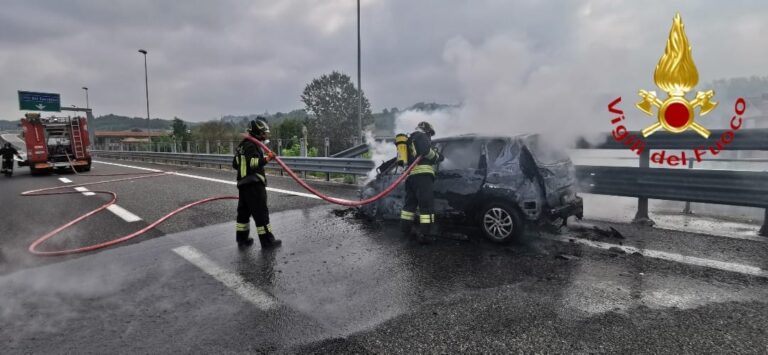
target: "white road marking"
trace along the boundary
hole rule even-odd
[[[647,257],[676,262],[690,265],[699,266],[726,271],[739,273],[748,275],[768,278],[768,271],[756,266],[721,261],[690,256],[662,251],[625,246],[564,236],[541,236],[544,238],[567,243],[571,242],[580,244],[595,248],[606,250],[610,248],[618,248],[623,250],[628,253],[633,253],[637,252]]]
[[[80,192],[82,192],[83,195],[88,196],[92,196],[96,194],[94,193],[89,191],[87,188],[83,187],[75,187],[74,189]]]
[[[276,298],[262,291],[251,284],[241,276],[235,273],[229,271],[221,267],[198,250],[190,246],[186,245],[173,249],[174,252],[217,280],[232,290],[241,297],[263,310],[268,310],[274,308],[277,304]]]
[[[118,205],[114,204],[106,208],[110,211],[127,222],[132,222],[141,221],[142,219],[136,215]]]
[[[99,161],[94,161],[92,162],[99,163],[109,165],[136,169],[154,172],[162,172],[162,170],[147,168],[137,166],[127,165],[116,163],[107,162]]]
[[[60,181],[64,183],[72,183],[72,181],[70,179],[62,177],[63,178],[59,178]]]
[[[207,181],[221,183],[231,185],[236,185],[236,182],[234,181],[212,178],[201,176],[182,173],[172,173],[174,175]],[[269,187],[265,188],[268,191],[315,199],[320,199],[320,198],[312,194]],[[163,172],[160,170],[140,167],[109,162],[97,161],[93,162],[104,164],[137,169],[155,172]]]

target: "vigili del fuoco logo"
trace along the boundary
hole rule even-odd
[[[639,90],[640,101],[634,105],[648,116],[656,116],[656,121],[641,131],[642,138],[629,132],[622,123],[626,118],[623,110],[616,107],[621,101],[621,97],[616,98],[608,106],[609,113],[618,115],[610,121],[614,126],[611,134],[615,140],[624,144],[639,155],[646,149],[645,138],[662,129],[670,133],[675,134],[691,130],[706,139],[712,134],[705,126],[704,122],[697,122],[696,108],[700,108],[698,116],[705,116],[718,106],[718,102],[713,101],[715,94],[714,90],[698,91],[691,101],[685,97],[697,84],[699,79],[681,17],[679,13],[674,17],[664,53],[656,66],[654,80],[656,86],[666,93],[666,98],[660,98],[655,91]],[[730,127],[715,141],[703,146],[690,147],[693,152],[693,157],[686,156],[686,151],[680,151],[678,155],[661,150],[651,155],[651,161],[660,164],[667,164],[671,166],[686,165],[689,158],[701,162],[704,155],[716,155],[735,139],[735,132],[741,128],[743,115],[746,108],[746,101],[739,97],[734,104],[735,115],[730,119]]]

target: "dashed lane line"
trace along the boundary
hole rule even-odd
[[[231,185],[236,185],[236,182],[227,180],[212,178],[196,175],[181,173],[172,173],[174,175],[207,181],[221,183]],[[286,194],[303,197],[315,199],[320,199],[320,198],[312,194],[269,187],[265,190],[273,192]],[[115,163],[99,161],[93,161],[96,163],[136,169],[154,172],[163,172],[160,170],[135,166]]]
[[[72,183],[72,180],[69,179],[64,177],[59,178],[60,181],[64,183]]]
[[[87,188],[83,187],[75,187],[74,189],[80,192],[82,192],[83,195],[88,196],[92,196],[96,194],[94,192],[90,192]]]
[[[634,247],[601,242],[565,236],[555,236],[543,235],[542,237],[551,240],[568,243],[575,243],[599,249],[607,250],[611,248],[618,248],[623,250],[629,254],[636,252],[648,257],[680,263],[690,265],[704,267],[731,272],[760,277],[768,278],[768,271],[759,267],[748,265],[696,257],[673,253],[649,249],[643,249]]]
[[[185,245],[172,250],[174,252],[217,280],[233,291],[244,299],[262,310],[269,310],[273,308],[277,305],[276,299],[272,296],[254,286],[241,276],[223,268],[210,259],[204,254],[193,247]]]
[[[114,204],[107,207],[107,211],[108,210],[125,221],[130,223],[140,221],[143,220],[138,216],[129,211],[122,207],[116,204]],[[96,194],[88,190],[87,188],[81,186],[73,188],[86,196],[92,196]]]
[[[108,210],[113,213],[127,222],[135,222],[143,220],[138,216],[123,208],[118,205],[114,204],[107,207],[107,211]]]

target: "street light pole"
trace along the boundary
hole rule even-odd
[[[85,92],[86,100],[86,108],[89,108],[89,104],[88,91],[88,87],[83,86],[82,88]]]
[[[362,98],[361,75],[361,50],[360,46],[361,42],[360,35],[360,0],[357,0],[357,73],[358,95],[358,126],[359,132],[361,139],[361,143],[364,142],[364,135],[362,125]]]
[[[148,83],[147,60],[147,51],[143,49],[139,49],[138,52],[144,54],[145,82],[146,103],[147,113],[147,136],[149,144],[151,151],[151,136],[150,115],[149,106],[148,87]]]

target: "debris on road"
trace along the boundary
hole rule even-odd
[[[462,233],[454,232],[448,232],[450,233],[446,233],[439,235],[444,239],[454,240],[461,241],[467,241],[470,239],[468,235]]]
[[[623,249],[618,247],[611,247],[607,250],[610,252],[618,254],[624,254],[628,253]]]
[[[592,230],[595,234],[605,237],[609,237],[617,239],[625,239],[625,238],[619,231],[612,227],[608,227],[608,229],[603,229],[593,225]]]
[[[353,208],[347,208],[345,209],[334,209],[333,212],[335,216],[340,217],[345,217],[351,214],[352,214],[356,213],[357,209]]]
[[[579,258],[579,257],[572,255],[564,254],[560,253],[555,256],[556,259],[566,260],[567,261],[574,260],[578,260]]]

